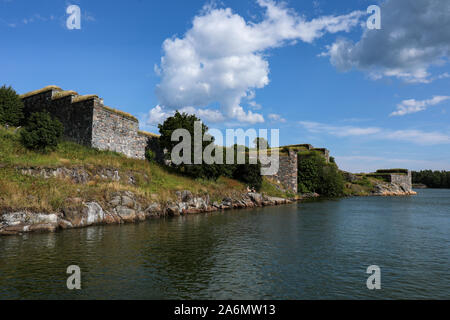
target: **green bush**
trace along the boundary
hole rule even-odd
[[[328,164],[322,168],[320,183],[318,190],[319,190],[319,194],[329,197],[341,197],[344,193],[344,187],[345,185],[344,178],[341,172],[339,171],[337,166],[333,164]]]
[[[365,174],[362,179],[354,181],[353,183],[358,185],[367,187],[371,187],[373,186],[371,181],[370,181],[366,175]]]
[[[180,173],[194,178],[211,179],[216,179],[221,175],[219,168],[215,165],[210,165],[203,162],[202,164],[194,164],[195,149],[194,138],[194,123],[202,120],[193,115],[189,115],[186,113],[181,113],[177,111],[174,116],[167,118],[164,123],[159,125],[158,127],[161,134],[160,143],[161,148],[168,150],[167,157],[171,158],[171,153],[173,148],[181,142],[176,141],[172,141],[172,135],[175,130],[180,129],[185,129],[190,133],[191,143],[191,164],[187,164],[183,163],[178,165],[173,165],[174,169]],[[201,133],[203,138],[208,130],[208,127],[202,123]],[[212,138],[210,142],[204,141],[202,143],[202,151],[215,140]]]
[[[376,173],[381,174],[408,174],[408,169],[379,169],[381,170],[377,170]]]
[[[248,148],[244,148],[245,154],[246,164],[238,165],[235,164],[231,165],[226,164],[226,147],[223,150],[223,164],[208,164],[204,162],[201,164],[189,164],[171,165],[175,170],[181,174],[196,178],[215,180],[221,176],[233,178],[245,183],[258,191],[262,185],[262,178],[260,174],[261,168],[261,164],[253,165],[249,164]],[[164,123],[158,126],[161,135],[160,140],[160,147],[168,150],[167,156],[171,156],[172,149],[180,142],[173,142],[171,138],[174,131],[182,128],[187,130],[191,136],[191,163],[194,163],[194,123],[201,120],[194,115],[182,114],[177,111],[173,117],[169,117]],[[202,153],[207,146],[214,142],[213,138],[209,141],[204,141],[202,147]],[[202,135],[205,135],[208,130],[207,126],[202,123]],[[234,145],[234,151],[235,163],[237,163],[237,145]]]
[[[48,112],[40,112],[36,113],[33,113],[28,120],[25,128],[21,132],[21,139],[22,143],[26,148],[43,152],[53,150],[55,149],[63,134],[64,128],[60,121],[52,118]]]
[[[301,193],[318,192],[318,188],[320,183],[320,175],[321,169],[325,164],[325,159],[317,153],[313,152],[306,153],[299,153],[298,162],[298,188]]]
[[[154,162],[156,161],[155,153],[152,150],[148,149],[145,152],[145,157],[148,161],[153,163]]]
[[[16,92],[11,86],[7,88],[4,84],[0,89],[0,124],[3,125],[19,126],[23,118],[23,103],[19,96]]]
[[[338,197],[344,195],[344,178],[342,174],[335,163],[327,163],[323,156],[317,152],[310,152],[308,153],[299,153],[298,168],[298,189],[300,193],[314,192],[326,197]]]

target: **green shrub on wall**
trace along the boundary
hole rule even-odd
[[[145,157],[148,161],[153,163],[157,161],[156,160],[155,154],[152,150],[148,149],[145,152]]]
[[[3,125],[19,126],[23,118],[23,103],[19,96],[16,92],[12,87],[6,87],[4,84],[0,89],[0,124]]]
[[[300,193],[314,192],[326,197],[338,197],[343,195],[344,191],[344,179],[336,164],[332,163],[327,163],[322,154],[315,151],[309,152],[300,152],[298,160],[298,188]]]
[[[64,128],[60,121],[52,118],[48,112],[39,112],[37,113],[33,113],[27,121],[25,128],[21,132],[21,140],[23,145],[29,149],[40,151],[42,152],[54,150],[58,144],[63,134]]]
[[[408,169],[379,169],[381,170],[377,170],[376,173],[381,174],[408,174]]]

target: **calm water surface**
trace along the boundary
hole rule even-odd
[[[421,190],[417,197],[387,198],[357,198],[307,203],[278,207],[250,210],[231,211],[223,214],[201,215],[121,226],[105,226],[66,231],[53,234],[35,234],[0,238],[0,299],[327,299],[450,299],[450,190]],[[79,265],[82,271],[82,290],[75,292],[66,289],[66,268],[70,265]],[[379,265],[382,272],[382,291],[369,291],[366,286],[366,268],[371,265]]]

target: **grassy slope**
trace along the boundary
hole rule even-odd
[[[159,165],[140,160],[129,159],[117,153],[100,151],[82,146],[69,142],[62,142],[54,152],[47,154],[41,154],[27,150],[19,143],[19,135],[14,128],[8,130],[0,126],[0,212],[27,209],[40,212],[56,212],[63,208],[66,200],[75,197],[90,201],[97,201],[101,203],[110,198],[111,193],[122,190],[129,190],[147,201],[166,201],[175,198],[175,191],[189,190],[196,195],[209,194],[212,201],[219,201],[227,196],[231,197],[245,192],[246,186],[237,181],[222,177],[215,181],[194,180],[169,172]],[[123,172],[132,171],[136,181],[136,185],[130,185],[124,182],[115,182],[96,179],[86,184],[76,184],[71,181],[53,178],[49,179],[22,175],[17,168],[44,167],[48,168],[65,167],[82,167],[91,172],[104,168],[113,168]],[[287,196],[265,180],[262,192],[274,196]]]
[[[383,180],[372,177],[368,177],[366,176],[361,179],[363,180],[356,181],[352,183],[348,182],[345,184],[344,193],[347,196],[369,196],[375,190],[375,186],[380,183],[383,183]]]

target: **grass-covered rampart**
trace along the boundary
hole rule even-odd
[[[0,214],[8,211],[29,210],[40,212],[59,212],[64,206],[67,199],[80,198],[84,201],[96,201],[100,203],[106,202],[114,192],[129,190],[145,201],[152,202],[174,200],[176,191],[188,190],[197,195],[209,195],[212,201],[219,201],[226,197],[238,196],[246,191],[246,186],[242,183],[232,179],[221,177],[217,181],[210,180],[192,179],[172,172],[168,169],[157,164],[142,160],[129,159],[118,153],[97,150],[66,141],[60,142],[55,151],[44,153],[27,150],[20,142],[20,129],[0,127]],[[70,179],[52,178],[47,178],[37,175],[25,175],[21,173],[21,168],[83,168],[91,177],[87,183],[76,183]],[[121,176],[131,172],[134,178],[133,185],[123,179],[119,181],[105,180],[96,174],[105,168],[117,170]],[[261,192],[271,196],[285,197],[290,196],[279,190],[275,185],[264,179]]]

